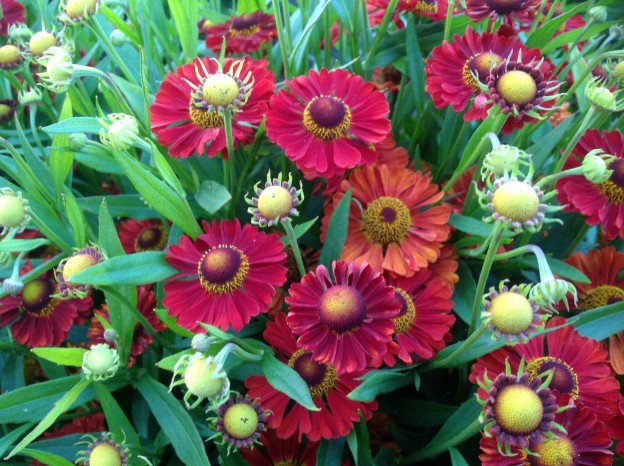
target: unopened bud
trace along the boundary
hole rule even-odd
[[[603,183],[609,179],[613,173],[613,170],[608,169],[608,163],[615,159],[615,156],[607,154],[603,154],[601,149],[594,149],[587,154],[583,160],[582,165],[583,176],[591,182],[595,184],[599,184]]]
[[[109,379],[115,375],[119,367],[119,356],[117,350],[108,346],[107,344],[97,344],[90,347],[92,348],[84,354],[82,367],[87,379],[96,381]]]

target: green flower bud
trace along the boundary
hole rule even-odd
[[[22,198],[22,192],[14,193],[10,188],[0,188],[0,235],[4,235],[10,230],[15,230],[19,232],[23,231],[27,223],[30,219],[30,208],[27,200]]]
[[[133,146],[139,135],[138,121],[132,116],[120,113],[115,113],[107,115],[112,122],[110,125],[102,120],[98,120],[105,127],[100,130],[100,139],[102,143],[110,147],[114,150],[126,150]]]
[[[191,344],[192,348],[199,352],[206,353],[210,347],[212,342],[210,337],[204,334],[198,334],[193,337]]]
[[[42,101],[42,93],[38,88],[34,87],[34,88],[29,87],[22,90],[18,92],[18,99],[21,105],[33,105],[37,104]]]
[[[71,84],[73,72],[73,64],[71,56],[65,49],[56,46],[52,46],[45,51],[42,58],[38,61],[46,68],[46,72],[40,72],[38,75],[49,90],[55,93],[65,92]]]
[[[126,43],[128,39],[127,38],[125,34],[121,31],[117,29],[114,29],[109,36],[109,39],[112,45],[116,47],[119,47]]]
[[[615,159],[615,157],[611,155],[602,153],[602,150],[598,149],[594,149],[587,154],[583,160],[582,167],[583,175],[591,182],[595,184],[599,184],[603,183],[609,179],[613,172],[613,170],[608,169],[608,163]]]
[[[589,9],[588,14],[590,20],[596,23],[602,23],[607,21],[607,8],[603,6],[597,6]]]
[[[108,346],[107,344],[97,344],[90,347],[92,348],[84,354],[82,367],[87,379],[99,381],[109,379],[115,375],[119,367],[119,356],[117,350]]]
[[[69,148],[73,151],[78,152],[83,150],[86,146],[90,139],[83,133],[71,133],[68,138]]]
[[[618,112],[624,109],[624,99],[618,99],[620,91],[613,92],[606,87],[602,86],[602,78],[598,77],[588,83],[585,89],[585,96],[593,107],[597,110],[601,111]]]
[[[569,308],[567,295],[570,293],[574,300],[575,305],[578,301],[576,288],[573,284],[562,279],[549,278],[538,283],[531,289],[529,297],[537,303],[541,307],[551,311],[556,312],[555,305],[562,301],[567,309]]]

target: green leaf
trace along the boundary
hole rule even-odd
[[[367,402],[374,401],[379,394],[391,392],[399,388],[409,384],[413,381],[413,375],[408,372],[406,373],[394,372],[386,370],[371,371],[358,379],[364,381],[348,395],[348,399]]]
[[[141,315],[137,309],[137,291],[134,286],[124,285],[119,285],[113,288],[104,286],[102,288],[108,307],[110,322],[112,326],[117,330],[119,340],[117,346],[122,366],[126,364],[130,355],[136,322],[136,316]],[[130,257],[128,256],[117,256],[120,257]]]
[[[55,190],[58,196],[63,192],[63,188],[65,180],[71,170],[73,163],[73,152],[62,152],[55,149],[51,149],[50,154],[50,167]],[[58,120],[61,121],[71,118],[73,112],[70,96],[66,95]],[[52,144],[53,147],[67,147],[69,139],[68,134],[56,134],[53,139]]]
[[[162,359],[156,364],[160,368],[172,372],[174,371],[174,367],[183,355],[192,355],[196,351],[193,349],[188,349],[178,353],[173,354]]]
[[[24,424],[24,425],[11,429],[11,431],[1,437],[0,438],[0,459],[8,449],[24,434],[33,427],[33,424]]]
[[[406,29],[406,56],[410,58],[407,61],[407,70],[410,80],[409,82],[415,97],[415,101],[418,112],[422,117],[426,100],[424,97],[425,83],[425,75],[423,63],[423,57],[419,46],[419,42],[414,24],[413,18],[410,14]]]
[[[30,444],[34,440],[38,437],[55,422],[57,418],[71,407],[81,393],[89,386],[90,382],[89,380],[82,380],[75,385],[58,401],[57,401],[52,409],[40,422],[35,429],[28,434],[11,452],[6,459],[13,457]]]
[[[124,172],[139,193],[150,205],[167,218],[178,225],[193,239],[202,232],[195,219],[186,199],[182,197],[166,184],[155,176],[141,163],[122,151],[116,151],[113,153],[117,162],[122,168]]]
[[[541,48],[547,45],[551,41],[552,41],[555,34],[564,23],[570,18],[576,14],[586,10],[589,2],[581,2],[581,3],[565,12],[564,14],[555,17],[535,30],[527,39],[526,46],[530,48]]]
[[[161,321],[166,325],[168,329],[181,336],[185,338],[191,338],[196,334],[178,325],[175,317],[169,315],[168,310],[164,308],[155,308],[154,311]]]
[[[267,380],[276,390],[285,394],[298,403],[311,411],[320,411],[315,405],[310,393],[309,387],[296,370],[278,360],[271,353],[265,353],[262,363],[263,372]]]
[[[143,220],[155,218],[159,215],[155,210],[147,206],[138,194],[120,194],[106,197],[107,207],[110,213],[114,217],[129,217],[138,220]],[[91,197],[85,197],[77,199],[78,204],[84,211],[98,215],[101,207],[102,196],[95,196]]]
[[[588,284],[590,281],[588,277],[576,268],[564,262],[546,255],[546,259],[553,273],[567,279],[575,282]],[[538,269],[538,262],[534,255],[522,259],[521,261],[525,266]]]
[[[178,272],[165,261],[165,253],[161,251],[146,251],[128,255],[113,257],[72,276],[70,281],[80,284],[87,284],[95,286],[126,285],[143,285],[163,281]]]
[[[451,446],[448,450],[450,454],[452,465],[453,466],[469,466],[468,462],[466,461],[460,452],[456,448],[452,447]]]
[[[180,196],[185,197],[186,194],[178,178],[175,174],[166,158],[161,153],[155,143],[150,139],[148,139],[152,149],[152,155],[155,165],[162,177]]]
[[[49,244],[49,240],[40,238],[38,239],[16,239],[4,240],[0,242],[0,252],[8,252],[12,253],[17,252],[26,252],[31,251],[45,245]]]
[[[133,426],[115,399],[108,390],[105,385],[100,382],[94,382],[94,386],[98,399],[101,404],[110,430],[116,439],[126,439],[126,443],[134,447],[140,447],[140,439]]]
[[[197,0],[167,0],[176,28],[177,36],[182,48],[186,62],[191,62],[197,54],[198,20],[198,4]]]
[[[30,449],[24,449],[21,453],[39,461],[44,464],[52,465],[57,466],[74,466],[74,463],[66,459],[61,456],[48,452],[38,450]]]
[[[315,7],[307,21],[304,29],[294,45],[287,62],[291,63],[290,69],[296,70],[299,64],[301,63],[308,52],[308,43],[312,32],[318,21],[320,21],[325,8],[332,2],[329,0],[322,0],[317,2]]]
[[[345,440],[345,437],[340,437],[335,439],[329,440],[322,439],[317,451],[317,459],[316,466],[341,466]]]
[[[544,136],[539,138],[539,140],[529,147],[526,152],[533,155],[532,160],[536,171],[541,169],[546,160],[548,159],[561,140],[568,134],[570,129],[576,120],[576,115],[571,115],[562,122],[551,131]]]
[[[624,301],[620,301],[609,305],[582,312],[574,321],[574,325],[581,335],[598,340],[603,340],[614,334],[624,331]]]
[[[106,198],[103,198],[101,204],[99,214],[99,231],[98,240],[99,244],[110,258],[117,256],[126,255],[118,236],[117,230],[108,210]]]
[[[97,118],[93,117],[76,117],[72,118],[67,118],[62,120],[57,123],[40,128],[48,134],[72,134],[76,133],[99,134],[100,130],[102,127]],[[57,145],[54,141],[53,145]]]
[[[70,189],[65,188],[63,193],[67,217],[74,233],[74,241],[76,247],[85,247],[87,238],[86,229],[86,222],[81,210],[80,209],[73,194]]]
[[[392,397],[388,402],[393,408],[393,418],[400,423],[410,427],[427,428],[442,425],[456,410],[458,406],[450,406],[435,402],[429,399],[425,400],[417,400],[410,398],[400,398]],[[418,416],[413,415],[418,412]]]
[[[347,442],[354,458],[357,466],[364,466],[371,465],[373,462],[372,454],[370,448],[369,434],[368,431],[366,421],[360,413],[360,421],[356,424],[347,437]]]
[[[136,387],[149,406],[152,413],[161,427],[164,433],[169,439],[179,459],[185,464],[196,466],[210,466],[204,444],[194,424],[187,411],[183,408],[178,400],[161,384],[147,375],[145,375],[134,382]]]
[[[607,29],[611,26],[618,23],[614,21],[605,22],[591,25],[586,31],[581,34],[584,28],[579,28],[562,33],[555,37],[552,37],[547,43],[540,47],[543,55],[545,55],[554,50],[563,48],[564,45],[574,43],[575,41],[582,42],[596,36]]]
[[[313,219],[297,225],[293,227],[294,232],[295,234],[295,238],[298,239],[306,233],[314,224],[319,217],[314,217]],[[287,236],[282,236],[281,240],[285,246],[289,246],[290,244]]]
[[[475,236],[479,236],[485,238],[491,235],[494,228],[493,224],[487,224],[480,220],[470,217],[458,214],[452,214],[449,220],[449,224],[458,230]],[[504,231],[502,237],[510,237],[514,235],[508,231]]]
[[[459,280],[455,287],[453,294],[453,309],[455,312],[465,323],[470,324],[471,318],[471,310],[472,304],[476,291],[476,284],[470,268],[464,261],[459,261],[458,272]]]
[[[337,206],[330,219],[325,242],[321,254],[319,262],[330,270],[333,260],[339,260],[341,253],[345,243],[348,229],[348,219],[351,205],[351,188],[349,188]]]
[[[67,348],[45,347],[41,347],[39,348],[32,348],[32,352],[41,358],[61,365],[68,366],[81,367],[83,362],[83,357],[87,350],[83,348]]]
[[[213,215],[231,200],[231,195],[225,187],[219,183],[213,180],[206,180],[201,183],[199,191],[194,194],[195,199],[202,209],[203,209],[210,214]]]

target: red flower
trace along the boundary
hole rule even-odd
[[[608,167],[614,171],[607,181],[598,185],[591,182],[581,175],[564,177],[557,182],[557,199],[561,205],[566,205],[565,210],[579,212],[586,217],[586,223],[590,225],[600,225],[605,240],[612,240],[618,237],[624,239],[624,138],[619,130],[601,132],[590,128],[581,138],[573,150],[573,155],[568,158],[564,167],[566,170],[580,166],[584,157],[593,149],[601,149],[606,153],[613,155],[617,158]]]
[[[395,11],[392,17],[392,21],[396,24],[399,29],[403,29],[403,23],[399,14],[402,12],[411,12],[417,16],[424,16],[436,21],[445,19],[448,8],[448,0],[399,0]],[[367,8],[371,25],[377,25],[381,23],[385,12],[391,0],[367,0]]]
[[[310,411],[293,401],[286,395],[277,391],[269,384],[264,376],[256,375],[248,377],[245,383],[249,396],[255,398],[260,398],[262,405],[273,413],[268,422],[269,427],[276,429],[277,438],[287,439],[297,434],[297,438],[300,443],[304,434],[313,441],[336,438],[347,435],[353,427],[354,422],[360,421],[359,412],[363,412],[365,419],[371,419],[372,411],[377,408],[377,402],[365,403],[348,399],[347,395],[361,383],[354,380],[364,373],[360,372],[349,374],[338,374],[333,365],[314,361],[314,354],[298,346],[294,336],[286,322],[286,316],[280,313],[276,315],[275,321],[268,323],[264,334],[265,340],[275,348],[279,358],[297,371],[306,382],[311,392],[314,403],[320,410]]]
[[[455,321],[455,317],[451,312],[453,305],[451,298],[452,290],[444,280],[435,277],[430,270],[422,270],[410,278],[400,277],[396,278],[388,277],[388,284],[394,287],[395,298],[401,305],[400,315],[394,320],[396,327],[394,338],[384,359],[386,365],[393,367],[396,362],[396,356],[407,364],[432,358],[444,347],[451,336],[449,330]]]
[[[537,456],[527,456],[527,453],[516,447],[511,447],[512,456],[503,456],[494,437],[481,437],[480,446],[482,453],[479,457],[482,462],[482,466],[518,466],[551,464],[595,466],[607,466],[612,464],[612,458],[613,454],[609,449],[611,442],[608,431],[604,424],[598,421],[595,415],[581,403],[577,405],[555,415],[555,422],[562,426],[568,434],[557,433],[557,439],[548,439],[540,441],[530,441],[528,448],[531,452],[541,455],[545,462],[540,461]],[[565,404],[565,397],[559,404]]]
[[[177,319],[179,325],[194,332],[203,331],[197,322],[203,322],[226,330],[231,326],[237,332],[256,315],[267,312],[276,289],[286,281],[285,254],[278,235],[261,233],[256,227],[246,224],[242,227],[237,219],[233,221],[213,221],[212,225],[203,222],[204,234],[198,236],[195,242],[185,235],[180,238],[180,245],[171,245],[167,253],[166,261],[180,271],[164,287],[165,296],[163,303]]]
[[[240,452],[244,458],[250,465],[257,466],[273,466],[277,465],[308,466],[315,466],[317,458],[316,454],[319,444],[316,442],[309,442],[303,443],[294,436],[287,439],[280,439],[274,429],[269,429],[262,432],[259,440],[261,444],[252,449],[242,449]],[[269,417],[269,425],[271,424],[270,419]]]
[[[333,262],[332,272],[335,279],[332,279],[327,268],[321,265],[313,272],[308,273],[301,282],[291,285],[290,294],[285,300],[289,307],[288,323],[294,334],[299,335],[297,344],[311,353],[312,360],[326,364],[333,364],[338,374],[361,371],[371,364],[379,365],[386,352],[394,331],[393,319],[399,315],[399,304],[394,298],[394,293],[391,287],[386,286],[384,278],[367,264],[359,265],[342,261]]]
[[[117,225],[117,231],[124,250],[128,254],[145,251],[156,251],[163,250],[167,245],[169,234],[163,223],[159,220],[139,220],[129,219],[123,221]]]
[[[227,159],[223,112],[226,108],[232,110],[233,137],[235,146],[239,143],[245,144],[253,140],[255,131],[253,127],[259,125],[266,111],[269,98],[273,95],[275,77],[267,68],[269,62],[249,59],[237,60],[226,58],[221,73],[217,60],[210,58],[196,58],[193,63],[178,67],[175,74],[169,73],[162,84],[154,102],[150,107],[152,129],[157,136],[160,143],[168,147],[170,156],[179,157],[188,157],[194,153],[203,154],[206,148],[206,143],[210,143],[205,155],[212,157],[223,151],[223,155]],[[227,98],[223,98],[219,93],[224,91]]]
[[[2,17],[0,20],[0,35],[5,36],[7,35],[9,26],[13,24],[25,22],[25,15],[24,17],[25,10],[23,5],[19,2],[15,0],[0,0],[0,4],[2,12]]]
[[[466,13],[473,21],[478,22],[488,17],[493,22],[502,16],[505,23],[510,26],[515,26],[515,21],[525,22],[532,15],[539,5],[540,0],[466,0]]]
[[[442,198],[443,194],[436,185],[431,183],[429,177],[409,169],[382,165],[355,170],[349,179],[352,189],[352,198],[359,202],[351,202],[350,209],[347,239],[341,254],[342,259],[362,263],[366,262],[379,272],[388,271],[401,276],[409,276],[435,262],[439,256],[443,241],[448,239],[450,232],[448,221],[450,214],[450,208],[445,205],[430,207]],[[322,225],[322,240],[325,237],[331,216],[344,195],[344,191],[333,195],[332,203],[326,210]],[[349,188],[346,184],[343,189]]]
[[[151,291],[149,286],[141,286],[137,288],[137,309],[158,333],[166,330],[166,326],[158,317],[154,312],[157,302],[155,293]],[[103,319],[110,324],[110,318],[107,304],[102,304],[101,309],[95,311],[90,324],[88,335],[91,344],[105,343],[114,348],[114,343],[107,341],[104,337],[105,330],[100,320]],[[127,367],[131,367],[135,362],[137,357],[141,355],[153,341],[153,338],[138,321],[134,330],[131,351]]]
[[[472,383],[476,383],[477,379],[482,379],[486,370],[491,376],[504,372],[507,359],[513,371],[518,369],[522,356],[527,362],[526,370],[534,377],[552,368],[554,372],[549,388],[563,394],[570,394],[573,399],[581,402],[597,415],[599,420],[608,424],[612,417],[618,413],[619,391],[619,384],[615,378],[607,360],[607,352],[601,349],[599,342],[582,336],[570,326],[565,327],[533,338],[528,343],[502,348],[479,358],[473,367],[469,378]],[[553,317],[548,322],[547,329],[566,324],[566,320],[561,317]]]
[[[67,337],[73,324],[81,325],[84,321],[85,316],[89,314],[93,303],[91,298],[62,300],[51,296],[58,293],[58,286],[51,272],[47,272],[38,278],[26,283],[21,293],[15,296],[6,296],[0,300],[0,326],[8,326],[12,321],[11,332],[15,341],[28,347],[59,346]]]
[[[527,49],[518,38],[513,36],[506,36],[499,33],[478,33],[469,26],[463,36],[455,35],[452,43],[445,42],[440,46],[435,47],[432,52],[432,58],[427,60],[426,70],[426,89],[432,96],[436,108],[443,108],[451,104],[456,112],[460,112],[468,106],[472,98],[482,92],[479,83],[485,84],[492,68],[506,60],[516,61],[521,56],[524,63],[528,63],[532,60],[538,60],[542,57],[539,49]],[[472,107],[463,115],[466,121],[485,118],[487,114],[487,108]],[[472,73],[478,77],[478,83]]]
[[[270,42],[277,36],[277,32],[273,16],[264,13],[260,11],[252,13],[246,13],[239,16],[232,16],[228,22],[208,27],[206,31],[206,47],[219,54],[222,47],[223,39],[226,38],[226,54],[241,53],[248,53],[256,51],[260,49],[262,43]]]
[[[390,122],[387,118],[389,107],[383,93],[375,89],[372,83],[366,82],[360,77],[341,69],[330,71],[323,69],[318,73],[313,70],[306,76],[301,76],[286,82],[286,87],[271,99],[266,121],[267,136],[285,151],[287,157],[294,161],[300,170],[313,172],[318,176],[332,177],[358,165],[369,165],[377,159],[377,154],[371,145],[383,141],[390,131]]]

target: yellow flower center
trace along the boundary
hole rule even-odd
[[[472,57],[466,60],[463,68],[462,75],[464,82],[471,87],[477,92],[481,91],[479,84],[472,75],[472,71],[477,75],[480,82],[484,82],[487,77],[490,73],[491,69],[501,63],[503,59],[497,54],[490,52],[485,52],[483,53],[479,53]]]
[[[609,164],[609,169],[613,170],[613,172],[608,180],[600,185],[600,189],[605,196],[609,198],[610,202],[617,204],[624,204],[624,159],[617,159]]]
[[[11,111],[11,106],[8,105],[3,103],[0,103],[0,121],[6,121],[5,118],[8,117]]]
[[[500,76],[496,85],[496,89],[505,102],[510,105],[515,104],[518,106],[523,106],[533,101],[537,93],[537,85],[534,79],[526,72],[518,70],[511,70]]]
[[[395,287],[394,290],[395,294],[395,298],[401,305],[401,309],[398,317],[394,318],[393,320],[395,324],[395,333],[399,334],[407,332],[414,325],[416,318],[416,308],[413,301],[406,291],[400,288]]]
[[[198,264],[198,273],[200,282],[205,290],[211,293],[218,294],[232,293],[241,287],[247,275],[249,268],[249,262],[247,256],[239,249],[233,246],[227,245],[221,245],[204,253]]]
[[[364,320],[366,311],[366,305],[363,297],[357,289],[344,285],[335,285],[323,293],[319,299],[318,308],[319,319],[323,324],[332,329],[337,333],[342,333],[354,330],[358,328]]]
[[[239,96],[240,90],[238,82],[230,75],[223,73],[215,73],[217,74],[210,75],[204,82],[202,89],[202,96],[207,103],[216,107],[226,107],[234,103]]]
[[[603,285],[588,291],[584,297],[580,300],[579,308],[585,310],[589,310],[615,303],[616,302],[624,301],[624,290],[618,287],[610,285]]]
[[[216,111],[211,112],[194,106],[192,100],[189,106],[189,114],[192,122],[198,127],[206,129],[211,128],[219,128],[224,127],[224,121],[223,117],[219,115]]]
[[[227,409],[223,416],[223,423],[225,432],[231,437],[240,440],[248,439],[256,432],[259,421],[258,415],[255,408],[245,403],[236,403]]]
[[[87,15],[91,15],[95,12],[96,4],[96,0],[69,0],[67,3],[65,12],[69,18],[74,19],[78,19],[84,17],[86,12]]]
[[[26,208],[23,201],[19,197],[8,194],[0,196],[0,225],[9,228],[16,228],[20,226],[26,213]]]
[[[55,290],[55,286],[50,280],[42,279],[36,279],[25,284],[22,295],[21,307],[32,316],[37,317],[49,316],[59,302],[60,301],[51,297]]]
[[[307,105],[304,111],[303,118],[304,124],[308,131],[322,139],[328,140],[340,138],[347,132],[351,125],[351,112],[349,107],[341,99],[331,96],[321,95],[311,100]]]
[[[63,278],[66,282],[71,279],[71,277],[77,273],[81,272],[94,265],[97,263],[97,259],[91,255],[82,253],[73,256],[68,259],[64,266],[63,271]]]
[[[531,466],[574,466],[576,464],[576,452],[573,444],[571,440],[565,436],[557,439],[548,439],[539,444],[535,449],[535,453],[539,454],[539,456],[528,455]]]
[[[299,349],[289,358],[288,365],[296,370],[305,381],[309,388],[313,398],[320,398],[333,389],[337,380],[337,375],[333,365],[328,365],[311,360],[312,353],[307,352],[303,349]]]
[[[89,458],[89,466],[123,466],[123,459],[119,450],[109,443],[99,443],[91,452]]]
[[[187,368],[184,373],[184,382],[189,392],[201,399],[205,398],[210,399],[220,394],[223,389],[224,379],[218,376],[215,377],[215,371],[218,371],[218,365],[213,362],[207,362],[206,356],[197,356]]]
[[[383,196],[376,199],[369,203],[364,214],[362,221],[362,227],[365,233],[370,240],[375,243],[379,243],[385,246],[391,243],[398,243],[406,237],[411,226],[410,212],[407,206],[400,200],[396,198]]]
[[[500,294],[492,299],[489,311],[492,317],[491,321],[495,329],[503,333],[514,335],[518,334],[528,329],[532,322],[533,318],[533,310],[531,304],[527,298],[518,293],[512,292],[506,292]]]
[[[168,238],[168,234],[163,225],[159,225],[143,230],[135,240],[134,247],[136,252],[157,250],[163,250],[167,244]]]
[[[293,202],[293,198],[289,190],[281,186],[269,186],[262,191],[258,198],[258,209],[261,215],[268,220],[286,217],[294,206]]]
[[[56,39],[53,34],[46,31],[41,31],[34,34],[31,38],[29,43],[29,47],[31,52],[34,56],[41,56],[49,48],[56,45]]]
[[[527,365],[526,370],[530,375],[531,380],[544,373],[549,370],[553,370],[553,375],[549,387],[552,390],[557,390],[561,393],[567,393],[571,395],[573,399],[577,399],[579,395],[578,378],[572,367],[562,360],[551,357],[541,357],[529,362]]]
[[[6,66],[17,64],[20,60],[19,48],[13,45],[9,44],[0,47],[0,65],[8,65]]]
[[[535,217],[539,211],[540,200],[538,195],[533,187],[526,183],[515,180],[502,184],[494,193],[492,201],[496,212],[510,220],[520,222],[524,222]]]
[[[538,394],[527,386],[519,384],[504,386],[498,393],[494,406],[494,413],[496,421],[501,427],[506,432],[513,435],[528,435],[538,429],[543,417],[543,404]]]
[[[242,15],[234,18],[231,25],[231,31],[235,34],[240,34],[246,37],[250,36],[254,34],[260,30],[260,25],[258,24],[259,18],[258,16],[250,13],[246,13]]]

